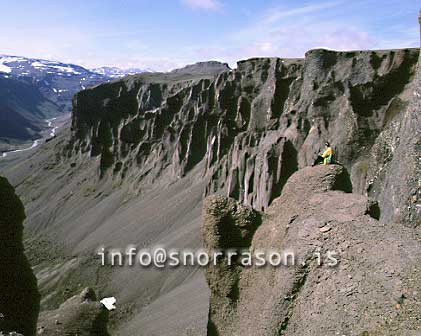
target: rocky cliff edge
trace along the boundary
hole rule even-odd
[[[378,220],[380,212],[377,202],[364,196],[350,193],[350,181],[347,171],[342,167],[337,165],[302,168],[288,180],[282,193],[264,213],[258,213],[222,196],[212,196],[205,200],[203,234],[205,247],[209,250],[243,247],[253,253],[257,251],[288,251],[293,253],[297,260],[295,266],[288,265],[259,267],[245,266],[238,260],[230,266],[224,258],[218,260],[217,265],[207,268],[207,279],[211,292],[208,335],[242,335],[257,336],[286,335],[406,335],[419,330],[421,275],[420,263],[421,259],[421,236],[412,230],[395,224],[382,225]],[[332,267],[329,257],[331,251],[338,263]],[[235,233],[242,234],[242,244],[236,244]]]

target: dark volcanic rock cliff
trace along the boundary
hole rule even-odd
[[[82,154],[100,158],[100,175],[112,174],[115,180],[127,179],[144,184],[153,183],[159,177],[166,176],[165,181],[176,181],[194,168],[199,166],[201,176],[208,181],[205,195],[222,189],[230,196],[257,209],[266,209],[273,199],[279,196],[288,177],[298,169],[313,164],[325,141],[329,140],[336,150],[338,160],[347,167],[350,172],[355,191],[362,194],[368,193],[380,201],[381,206],[404,208],[408,190],[396,190],[394,179],[390,178],[392,186],[388,191],[380,189],[381,182],[394,171],[399,174],[400,169],[391,168],[396,147],[405,123],[419,129],[419,120],[408,121],[408,105],[413,96],[412,87],[419,51],[415,49],[385,51],[339,52],[323,50],[311,50],[304,60],[272,59],[255,59],[239,62],[237,69],[224,72],[217,76],[180,73],[139,75],[81,92],[74,99],[73,134],[67,154],[72,157]],[[382,220],[387,221],[400,217],[398,212],[390,209],[382,213]],[[390,192],[395,200],[393,205],[389,204]],[[411,222],[420,214],[413,212]]]
[[[393,218],[398,221],[406,223],[411,226],[421,226],[421,64],[419,64],[416,77],[412,85],[411,92],[412,98],[408,107],[401,118],[393,122],[393,128],[394,132],[387,129],[377,143],[372,156],[372,161],[380,164],[372,164],[370,173],[372,177],[370,181],[370,194],[377,196],[382,205],[382,209],[385,218]]]
[[[23,222],[25,218],[25,214],[23,206],[20,200],[16,195],[14,189],[5,178],[0,177],[0,315],[0,332],[19,332],[26,336],[35,335],[36,327],[36,322],[38,317],[40,297],[37,288],[37,282],[25,255],[22,240]]]

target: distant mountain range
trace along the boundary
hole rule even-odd
[[[134,68],[128,69],[122,69],[115,67],[103,67],[92,69],[88,69],[78,65],[40,59],[27,58],[16,56],[0,55],[0,77],[17,79],[35,85],[47,99],[51,100],[59,106],[63,112],[67,112],[71,111],[71,100],[74,94],[77,92],[109,80],[147,71],[152,71],[149,69],[138,69]]]
[[[108,77],[96,73],[80,66],[51,61],[4,55],[0,55],[0,141],[1,149],[8,148],[3,146],[8,144],[12,145],[39,139],[43,130],[47,128],[48,124],[45,120],[71,111],[72,105],[72,99],[75,93],[89,87],[108,81]]]
[[[71,112],[72,106],[72,99],[75,93],[98,84],[129,75],[147,71],[151,69],[121,69],[114,67],[105,67],[93,69],[87,69],[78,65],[40,59],[29,58],[17,56],[0,55],[0,145],[9,144],[16,144],[37,139],[48,124],[44,120],[61,114]]]
[[[133,75],[146,72],[154,72],[154,70],[147,68],[143,69],[139,68],[133,68],[123,69],[116,67],[98,67],[100,68],[95,68],[91,69],[92,72],[105,76],[109,78],[119,78],[123,77],[127,75]]]
[[[0,55],[0,77],[7,79],[14,79],[34,85],[46,99],[50,100],[58,105],[60,109],[58,112],[69,112],[71,109],[71,99],[75,93],[86,88],[108,80],[106,76],[101,75],[77,65],[69,64],[38,59]]]

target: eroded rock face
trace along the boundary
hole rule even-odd
[[[108,316],[108,312],[102,304],[96,301],[96,296],[94,290],[87,288],[79,294],[69,299],[60,306],[57,310],[42,312],[40,315],[37,334],[45,336],[61,336],[65,335],[74,336],[108,336],[107,328]]]
[[[372,181],[381,169],[387,176],[393,169],[383,169],[385,162],[393,159],[396,139],[402,131],[399,125],[407,123],[406,111],[414,93],[411,87],[415,72],[419,51],[415,49],[355,52],[336,52],[324,50],[310,50],[303,60],[268,58],[252,59],[237,63],[239,68],[216,75],[179,73],[139,75],[103,85],[79,93],[74,99],[73,132],[66,154],[74,159],[86,156],[99,157],[100,176],[112,175],[115,180],[129,179],[136,185],[154,184],[158,181],[175,181],[197,167],[208,182],[205,195],[221,190],[227,195],[259,210],[266,209],[280,193],[288,178],[298,169],[313,164],[325,141],[329,140],[336,150],[338,159],[348,168],[356,192],[363,194],[368,193],[387,206],[390,194],[377,188],[375,193]],[[403,208],[402,199],[408,196],[392,188],[397,208]],[[387,222],[396,217],[395,211],[385,211],[382,219]],[[419,120],[414,120],[411,127],[419,127]]]
[[[378,198],[381,203],[385,218],[391,218],[412,227],[421,225],[421,67],[419,63],[416,78],[412,84],[410,93],[412,97],[408,107],[403,115],[402,119],[393,121],[391,128],[387,128],[381,135],[378,142],[374,148],[371,161],[379,164],[370,164],[369,194]]]
[[[0,177],[0,332],[16,332],[21,333],[27,336],[35,335],[36,323],[38,317],[39,309],[40,296],[37,289],[37,282],[25,255],[22,240],[23,222],[25,218],[25,212],[21,201],[15,193],[14,189],[5,178]]]
[[[397,224],[382,225],[377,219],[379,214],[377,203],[364,196],[350,193],[346,170],[340,165],[306,167],[291,176],[281,194],[267,210],[262,224],[250,217],[252,209],[245,209],[231,200],[213,196],[206,201],[203,212],[204,220],[204,244],[209,250],[232,248],[232,231],[238,229],[238,221],[226,219],[244,218],[249,233],[253,236],[252,240],[244,240],[252,254],[261,251],[292,252],[296,258],[295,266],[244,267],[239,260],[229,267],[225,258],[219,260],[216,266],[210,266],[207,271],[207,281],[212,292],[210,304],[208,335],[245,335],[253,336],[298,335],[396,335],[418,330],[417,314],[421,311],[419,292],[421,285],[421,271],[418,266],[421,260],[420,236],[412,230]],[[339,263],[335,266],[329,266],[328,251],[333,252]],[[319,266],[319,257],[323,264]]]

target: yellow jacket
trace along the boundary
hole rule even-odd
[[[333,155],[333,149],[331,147],[327,147],[327,148],[322,155],[323,158],[326,158]]]

